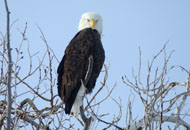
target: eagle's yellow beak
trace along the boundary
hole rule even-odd
[[[92,29],[94,29],[95,24],[95,20],[93,19],[91,20],[88,21],[88,22]]]

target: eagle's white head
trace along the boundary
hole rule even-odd
[[[83,14],[82,15],[79,23],[78,30],[80,31],[86,28],[90,28],[95,29],[99,32],[100,36],[102,33],[102,27],[103,29],[102,23],[102,19],[100,15],[94,12],[88,12]]]

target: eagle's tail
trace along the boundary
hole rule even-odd
[[[84,85],[82,79],[81,82],[81,86],[77,94],[76,98],[74,102],[73,107],[74,116],[77,118],[78,118],[78,114],[80,110],[80,108],[83,104],[83,99],[85,95],[86,89],[86,87]]]

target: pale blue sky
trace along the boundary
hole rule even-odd
[[[41,27],[46,37],[50,47],[54,50],[57,57],[58,57],[60,61],[64,53],[64,50],[68,43],[78,31],[78,23],[82,13],[91,11],[99,13],[103,19],[103,33],[102,40],[106,54],[106,60],[111,64],[109,72],[108,86],[112,86],[116,81],[118,86],[114,92],[113,96],[120,95],[122,99],[127,99],[122,103],[126,105],[130,91],[124,85],[121,80],[121,77],[126,74],[131,78],[131,68],[133,67],[137,73],[138,61],[138,47],[140,46],[142,51],[143,73],[146,77],[147,63],[158,50],[169,40],[167,48],[168,53],[172,50],[176,50],[172,57],[170,64],[183,66],[188,69],[190,68],[190,61],[188,56],[190,56],[190,1],[188,0],[103,0],[90,1],[88,0],[70,0],[66,1],[62,0],[27,0],[17,0],[9,1],[9,6],[11,13],[11,21],[18,20],[13,26],[11,38],[17,41],[19,36],[17,28],[23,29],[27,21],[28,25],[28,37],[30,41],[31,47],[34,51],[38,51],[44,48],[42,43],[37,25]],[[4,10],[2,7],[3,0],[0,0],[0,29],[2,33],[5,28]],[[171,79],[181,81],[185,81],[185,75],[179,71],[172,73]],[[134,102],[135,111],[139,111],[135,114],[143,113],[142,109],[139,109]],[[17,46],[17,42],[13,42],[11,46]],[[158,64],[159,67],[161,60]],[[135,100],[138,100],[137,96]]]

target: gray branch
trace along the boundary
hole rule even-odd
[[[7,82],[8,98],[8,108],[7,112],[8,110],[7,115],[7,130],[10,130],[11,120],[11,103],[12,105],[11,101],[12,103],[11,98],[11,79],[12,63],[11,51],[10,44],[10,33],[9,35],[10,31],[10,12],[8,8],[7,0],[4,0],[6,12],[7,22],[6,32],[7,34],[7,43],[8,59],[8,75]]]

